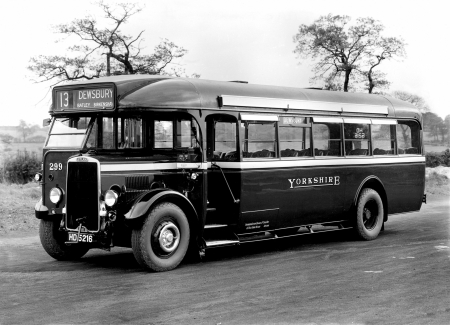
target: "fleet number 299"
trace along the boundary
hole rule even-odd
[[[50,163],[49,166],[49,170],[51,171],[55,171],[62,170],[63,168],[63,167],[62,163]]]

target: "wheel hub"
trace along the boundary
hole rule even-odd
[[[178,228],[174,223],[170,222],[166,222],[161,225],[161,229],[159,232],[158,239],[159,245],[162,250],[167,253],[170,253],[176,250],[179,244],[180,240],[180,233]]]
[[[377,217],[378,213],[377,209],[376,204],[374,201],[369,201],[366,205],[363,210],[363,222],[366,229],[372,229],[376,226],[377,222]]]

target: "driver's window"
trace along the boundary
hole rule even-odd
[[[134,148],[143,148],[143,123],[141,118],[135,117],[128,118],[122,118],[118,120],[118,145],[119,149]]]

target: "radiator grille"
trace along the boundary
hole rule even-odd
[[[67,219],[67,228],[72,229],[76,229],[78,225],[77,219],[85,217],[85,221],[83,225],[90,231],[99,231],[99,213],[98,209],[99,199],[99,194],[98,190],[99,186],[98,181],[98,172],[96,163],[88,162],[69,162],[68,166],[67,187],[67,203],[66,207]]]

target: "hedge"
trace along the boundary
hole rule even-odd
[[[450,167],[450,149],[447,149],[443,152],[438,153],[434,152],[427,152],[425,156],[426,156],[426,166],[428,167],[432,167],[443,166]]]
[[[4,158],[2,165],[0,167],[0,182],[23,184],[30,182],[33,178],[36,173],[41,169],[41,161],[34,152],[30,153],[26,151],[20,152],[19,150],[16,155],[12,156],[8,156]]]

